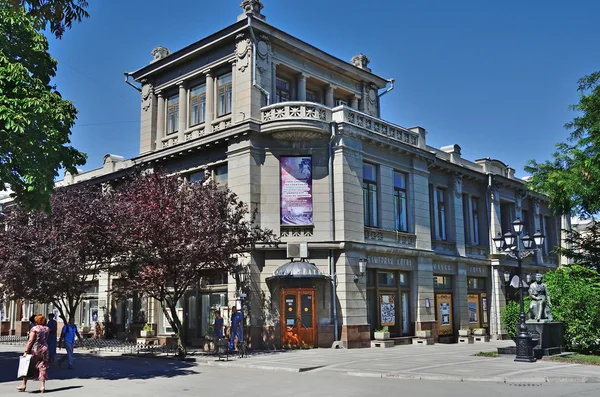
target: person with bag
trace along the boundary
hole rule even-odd
[[[62,329],[61,334],[59,341],[59,348],[62,347],[62,342],[64,339],[64,346],[68,355],[61,357],[58,362],[59,368],[65,360],[68,360],[68,368],[73,369],[73,347],[76,337],[81,341],[82,339],[74,322],[74,318],[70,317],[68,324],[65,324]]]
[[[27,380],[32,379],[40,381],[40,392],[45,393],[45,383],[47,379],[48,360],[49,360],[47,343],[50,331],[46,325],[46,319],[44,315],[38,314],[35,318],[35,325],[30,330],[27,344],[23,356],[24,357],[31,353],[31,359],[27,376],[22,377],[22,384],[16,388],[18,391],[23,392],[26,390]]]

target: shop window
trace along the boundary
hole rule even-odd
[[[406,174],[398,172],[394,172],[394,200],[395,222],[395,230],[403,232],[408,232],[407,217],[407,204],[406,181]]]
[[[379,286],[395,286],[397,285],[396,274],[393,272],[378,272],[378,282]]]
[[[232,74],[230,73],[219,77],[217,81],[217,93],[218,115],[219,117],[231,113],[232,99]]]
[[[190,96],[190,126],[194,126],[205,122],[206,110],[206,85],[202,84],[191,89]]]
[[[370,227],[378,227],[377,191],[377,166],[363,162],[363,195],[364,217],[364,225]]]
[[[481,278],[469,277],[467,280],[468,289],[470,290],[485,291],[486,289],[485,281],[486,279],[485,278]]]
[[[167,103],[167,134],[169,134],[177,132],[179,127],[178,125],[179,113],[179,96],[178,95],[168,98]]]
[[[278,103],[290,101],[290,82],[281,78],[277,77],[276,80],[276,88],[275,103]],[[307,92],[307,101],[308,99],[308,90]]]
[[[433,278],[434,284],[434,288],[437,289],[452,289],[452,282],[451,277],[447,276],[434,276]]]

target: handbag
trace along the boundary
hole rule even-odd
[[[29,368],[31,363],[32,355],[30,354],[25,355],[27,356],[20,356],[17,377],[18,378],[28,377]]]

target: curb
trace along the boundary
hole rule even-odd
[[[402,374],[389,373],[347,372],[347,376],[405,380],[445,381],[458,382],[485,382],[504,383],[514,385],[532,385],[546,383],[600,383],[600,377],[533,377],[525,378],[501,377],[471,377],[434,375]]]

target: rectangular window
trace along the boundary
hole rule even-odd
[[[285,102],[290,101],[290,83],[287,81],[280,78],[276,78],[276,103]],[[308,99],[308,90],[307,92],[307,101]]]
[[[524,224],[522,234],[522,236],[530,235],[528,236],[532,237],[533,233],[530,232],[531,230],[529,222],[529,215],[527,210],[522,210],[521,216],[521,220]]]
[[[378,272],[378,284],[381,286],[395,286],[397,285],[396,276],[395,272]]]
[[[306,100],[309,102],[313,102],[318,103],[318,99],[316,93],[312,91],[308,90],[306,90]]]
[[[445,216],[446,218],[445,199],[445,190],[440,188],[435,188],[435,196],[437,207],[436,218],[437,216],[436,223],[437,230],[438,236],[437,234],[438,239],[443,240],[447,240],[446,229],[446,221]]]
[[[228,169],[227,165],[222,165],[224,166],[220,166],[214,170],[214,179],[216,184],[219,189],[226,189],[228,185]]]
[[[363,162],[363,196],[364,218],[364,222],[365,226],[374,227],[378,227],[377,191],[377,166]]]
[[[218,113],[218,117],[231,113],[232,97],[232,74],[230,73],[219,77],[217,83]]]
[[[452,289],[452,280],[450,276],[433,276],[434,285],[434,289]]]
[[[202,84],[191,89],[190,96],[190,126],[192,126],[205,122],[206,108],[206,85]]]
[[[471,198],[472,223],[472,245],[479,245],[480,243],[479,217],[478,202],[478,198]]]
[[[395,228],[397,231],[408,232],[407,219],[407,205],[406,182],[406,174],[398,172],[394,172],[394,200],[395,222]]]
[[[540,224],[542,232],[546,237],[543,245],[544,245],[543,251],[545,255],[550,255],[550,250],[554,249],[554,239],[553,230],[551,222],[550,217],[540,217],[543,218],[543,223]]]
[[[167,102],[167,134],[173,133],[178,131],[179,107],[179,96],[178,95],[169,98]]]
[[[196,171],[198,172],[194,172],[188,175],[188,178],[189,182],[201,182],[204,180],[205,176],[205,172],[203,171]]]
[[[467,282],[469,291],[470,290],[474,290],[485,291],[486,289],[485,280],[487,279],[483,278],[468,277],[467,279],[468,283]]]

